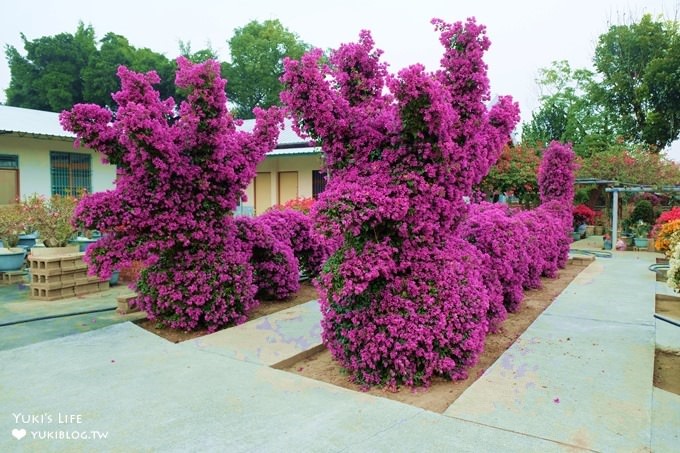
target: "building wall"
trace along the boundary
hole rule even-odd
[[[297,197],[304,198],[312,197],[312,171],[320,169],[321,163],[321,158],[320,154],[305,154],[303,155],[292,155],[272,156],[268,157],[258,165],[257,172],[263,176],[269,173],[270,179],[271,203],[263,204],[257,202],[257,197],[255,197],[255,182],[252,182],[246,190],[248,200],[242,203],[244,206],[254,209],[256,214],[261,214],[273,204],[287,200],[281,200],[279,191],[280,181],[279,174],[283,172],[297,172]],[[280,192],[292,193],[292,187],[284,186]]]
[[[115,176],[115,167],[101,162],[100,154],[86,148],[73,149],[73,140],[67,139],[57,139],[22,137],[13,134],[0,135],[0,154],[13,155],[18,155],[19,175],[20,197],[24,197],[35,193],[47,196],[51,196],[50,151],[73,152],[91,155],[92,192],[102,191],[113,188]]]

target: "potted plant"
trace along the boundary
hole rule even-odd
[[[0,241],[2,241],[2,248],[0,248],[0,272],[15,271],[21,269],[23,266],[26,253],[25,249],[18,247],[20,233],[24,230],[24,218],[21,206],[17,204],[0,206]]]
[[[587,225],[592,224],[593,220],[595,219],[596,215],[595,211],[583,204],[579,204],[573,208],[573,239],[576,240],[583,238],[585,236],[586,232]]]
[[[642,248],[648,248],[649,242],[648,236],[651,229],[651,225],[647,223],[642,220],[638,220],[637,222],[631,225],[630,229],[634,236],[634,241],[635,247]]]
[[[69,243],[77,230],[71,225],[71,219],[77,202],[77,198],[70,196],[53,195],[50,199],[40,196],[35,195],[26,199],[25,206],[29,221],[38,232],[44,247],[52,249],[48,254],[54,254],[71,253],[80,251],[78,245],[69,247]],[[32,252],[35,253],[37,249],[35,247]]]

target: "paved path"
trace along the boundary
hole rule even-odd
[[[118,285],[106,291],[52,301],[42,301],[30,299],[29,287],[25,284],[0,285],[0,350],[9,349],[65,336],[94,330],[114,324],[142,318],[140,312],[121,316],[113,310],[117,304],[116,298],[121,294],[131,293],[125,285]],[[95,312],[78,316],[65,316],[71,313]],[[39,318],[50,318],[37,321],[31,321]]]
[[[654,290],[653,274],[645,269],[651,259],[643,254],[623,254],[611,260],[599,260],[580,275],[514,345],[443,415],[323,383],[275,369],[269,366],[318,346],[318,305],[313,302],[184,344],[174,345],[128,322],[85,333],[0,351],[0,451],[284,451],[386,451],[540,452],[561,451],[676,451],[680,396],[651,388],[654,341],[653,303]],[[39,439],[62,434],[108,435],[106,439]],[[77,423],[59,424],[65,414],[73,414]]]
[[[621,253],[610,259],[600,259],[584,270],[501,358],[446,411],[446,415],[567,443],[599,451],[646,451],[651,447],[652,383],[655,344],[654,307],[655,275],[646,269],[651,261],[643,254]]]

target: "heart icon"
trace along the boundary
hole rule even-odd
[[[17,440],[21,440],[22,438],[26,436],[27,432],[26,429],[13,429],[12,432],[12,436],[16,438]]]

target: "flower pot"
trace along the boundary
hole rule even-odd
[[[109,283],[112,286],[114,286],[118,284],[120,273],[121,272],[117,270],[113,272],[110,278]]]
[[[32,247],[36,244],[37,234],[33,233],[35,234],[30,234],[20,235],[19,237],[19,241],[18,246],[22,247],[29,250]]]
[[[71,245],[76,245],[79,247],[79,251],[81,252],[85,252],[92,244],[98,240],[99,239],[90,239],[83,237],[78,237],[77,239],[69,241],[70,246]]]
[[[594,226],[594,235],[603,235],[604,233],[604,227],[599,225],[598,226]]]
[[[634,238],[634,243],[635,247],[647,249],[649,244],[649,239],[647,238]]]
[[[572,232],[572,237],[574,241],[577,241],[581,239],[581,233],[579,232]]]
[[[591,225],[587,225],[586,228],[586,236],[591,236],[595,234],[595,226]]]
[[[20,270],[23,267],[26,254],[26,250],[22,248],[18,247],[16,248],[6,249],[4,248],[0,249],[0,271],[3,272]]]
[[[57,247],[33,247],[31,250],[31,254],[34,256],[44,257],[66,255],[80,252],[78,245],[71,245],[73,246]]]

